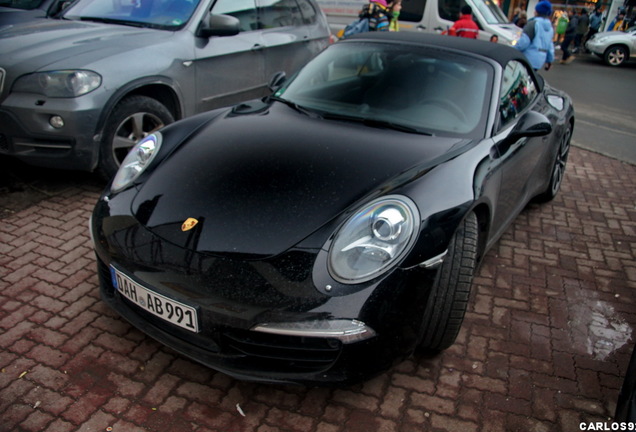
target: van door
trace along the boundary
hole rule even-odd
[[[241,32],[237,35],[225,37],[195,38],[195,73],[197,104],[196,112],[200,112],[263,96],[267,93],[267,81],[264,70],[264,45],[259,27],[256,0],[217,0],[212,9],[212,14],[222,14],[234,16],[240,21]]]
[[[431,26],[430,31],[440,33],[443,31],[447,31],[460,16],[460,12],[462,0],[436,0],[437,6],[436,8],[430,8],[430,24]]]

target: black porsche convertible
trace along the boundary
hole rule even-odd
[[[438,352],[454,344],[467,308],[473,275],[484,255],[530,200],[550,200],[557,194],[564,176],[575,114],[569,96],[549,86],[517,50],[488,42],[406,32],[360,34],[330,46],[289,80],[278,74],[271,82],[272,96],[184,119],[151,134],[137,144],[95,206],[91,223],[103,299],[133,325],[184,355],[239,379],[310,384],[344,384],[363,380],[386,369],[415,351]]]

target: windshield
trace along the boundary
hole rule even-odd
[[[389,125],[402,130],[410,130],[426,134],[480,138],[484,136],[488,103],[492,86],[492,68],[486,63],[470,57],[448,53],[437,49],[428,49],[392,44],[356,42],[351,41],[332,45],[302,69],[296,77],[276,92],[275,96],[303,110],[313,112],[324,117]]]
[[[44,3],[44,0],[0,0],[0,6],[5,7],[20,9],[27,10],[32,10],[37,8]]]
[[[64,13],[64,18],[68,19],[103,22],[126,25],[141,26],[172,30],[182,27],[190,18],[200,0],[112,0],[108,1],[100,0],[79,0]]]
[[[488,24],[508,24],[509,21],[503,12],[495,1],[491,0],[475,0],[474,4],[480,12],[483,17]]]

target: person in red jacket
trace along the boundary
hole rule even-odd
[[[472,7],[466,5],[461,8],[461,14],[459,19],[453,25],[448,31],[449,35],[469,38],[476,39],[478,38],[479,28],[472,18]]]

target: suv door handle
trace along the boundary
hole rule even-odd
[[[251,49],[251,51],[255,52],[256,51],[262,51],[265,47],[263,45],[259,44],[255,44]]]

